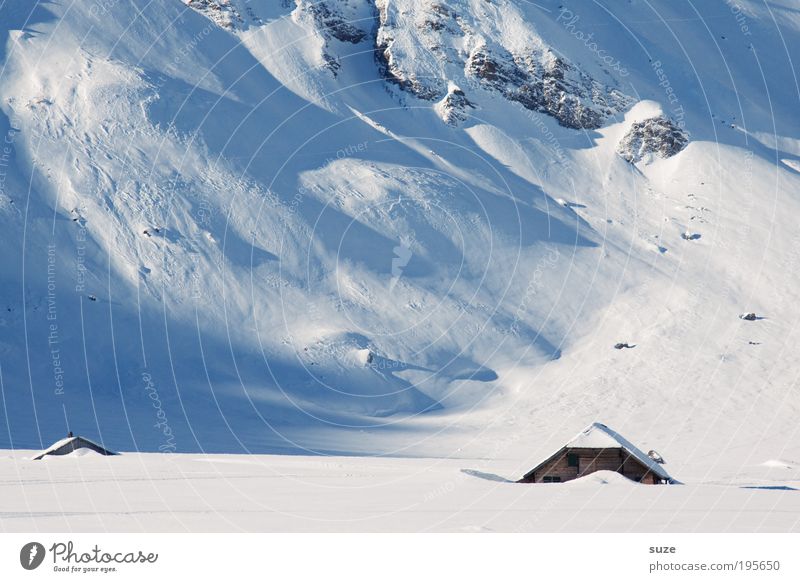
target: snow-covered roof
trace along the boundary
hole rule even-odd
[[[648,469],[663,479],[671,480],[670,476],[661,465],[657,463],[642,451],[618,433],[602,423],[595,422],[585,428],[566,444],[540,464],[537,468],[550,460],[566,448],[612,449],[617,448],[623,449]]]
[[[56,451],[66,445],[76,441],[82,441],[83,444],[74,448],[85,448],[87,445],[95,447],[100,450],[106,451],[110,454],[116,454],[102,446],[92,441],[91,440],[81,436],[73,436],[71,437],[67,437],[58,441],[34,457],[35,460],[43,458],[43,457]]]
[[[654,473],[665,479],[671,478],[661,465],[657,463],[646,454],[618,433],[602,423],[595,422],[584,429],[564,446],[571,448],[621,448],[627,452]]]

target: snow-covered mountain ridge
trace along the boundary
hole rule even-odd
[[[424,100],[442,101],[442,118],[451,123],[462,118],[460,111],[471,104],[462,87],[497,93],[532,110],[552,115],[565,127],[597,129],[609,115],[622,112],[635,101],[617,88],[618,82],[603,68],[601,82],[556,53],[539,35],[513,2],[502,0],[492,3],[462,0],[443,3],[436,0],[419,1],[373,0],[298,0],[290,18],[327,40],[322,56],[334,74],[342,65],[334,47],[328,46],[328,40],[357,45],[368,42],[373,48],[381,76],[404,91]],[[251,5],[238,5],[230,0],[186,0],[187,4],[223,27],[245,30],[249,25],[240,14],[246,11],[250,21],[261,21]]]
[[[702,456],[729,450],[715,476],[729,475],[738,464],[786,457],[800,401],[794,383],[796,230],[799,145],[792,54],[800,42],[800,22],[785,2],[739,2],[753,34],[742,35],[739,20],[726,3],[625,2],[625,7],[499,0],[380,1],[163,0],[139,12],[144,2],[58,6],[12,0],[0,7],[0,133],[7,142],[0,193],[4,269],[0,342],[5,417],[10,427],[0,444],[32,448],[63,435],[67,426],[113,448],[157,450],[172,441],[178,451],[299,451],[536,457],[593,420],[605,421],[645,448],[653,447],[699,475]],[[774,35],[772,14],[786,22]],[[765,319],[742,321],[745,310]]]
[[[494,91],[530,110],[549,114],[566,127],[597,129],[609,115],[623,111],[633,101],[617,89],[605,85],[555,53],[539,35],[513,2],[501,0],[491,4],[465,1],[452,3],[378,0],[379,24],[376,41],[377,56],[386,77],[421,98],[434,100],[446,97],[449,85]]]

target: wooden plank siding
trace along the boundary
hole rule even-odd
[[[549,459],[524,476],[520,481],[526,483],[541,483],[556,477],[562,483],[597,471],[604,470],[617,472],[632,480],[650,484],[657,484],[661,482],[660,478],[629,453],[621,448],[599,449],[573,448],[564,448]],[[569,466],[568,455],[576,455],[578,460],[578,467]]]

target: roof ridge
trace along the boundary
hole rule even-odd
[[[593,422],[585,428],[569,441],[565,446],[569,447],[578,440],[590,436],[593,431],[597,430],[613,441],[621,448],[633,456],[652,471],[663,478],[670,479],[669,475],[665,469],[618,432],[604,424],[599,422]],[[602,446],[596,448],[603,448]]]

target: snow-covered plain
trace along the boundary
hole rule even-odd
[[[153,532],[157,531],[360,532],[390,531],[507,532],[553,531],[568,532],[796,532],[800,526],[800,473],[796,467],[748,467],[747,477],[672,486],[638,485],[612,472],[599,472],[570,483],[533,485],[504,482],[521,474],[516,463],[481,459],[423,459],[275,456],[262,455],[128,454],[110,458],[92,454],[34,461],[24,459],[33,452],[18,452],[0,457],[0,524],[5,532],[36,531],[80,532],[103,531]]]
[[[42,2],[7,0],[0,2],[0,428],[3,474],[2,523],[4,528],[169,529],[193,529],[663,529],[795,529],[800,449],[799,329],[800,93],[793,58],[800,53],[800,16],[793,1],[686,2],[631,0],[608,6],[593,2],[482,0],[340,0],[325,2],[257,0]],[[619,483],[524,487],[480,478],[461,469],[518,477],[592,421],[604,422],[644,450],[657,449],[681,486],[648,488]],[[63,437],[68,429],[120,451],[221,454],[225,457],[143,454],[33,462],[21,458]],[[634,130],[663,117],[689,135],[684,150],[662,141],[654,150]],[[335,455],[293,459],[262,454]],[[369,520],[341,521],[363,510]]]

